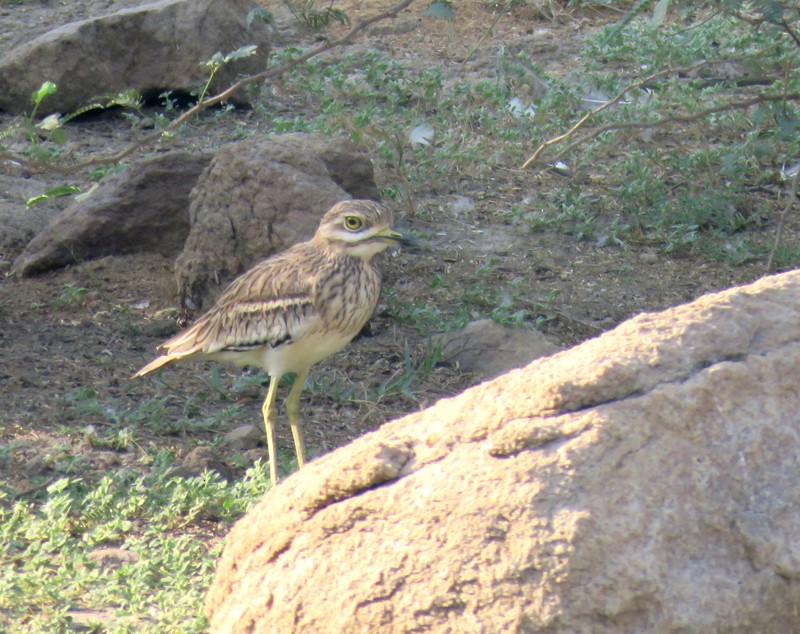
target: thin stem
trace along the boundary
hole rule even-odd
[[[308,60],[324,52],[348,43],[358,34],[374,23],[395,16],[412,4],[415,0],[402,0],[388,9],[356,22],[354,26],[342,36],[332,40],[327,40],[279,66],[241,79],[222,92],[200,101],[177,118],[162,130],[149,134],[117,153],[96,157],[70,165],[59,165],[28,160],[15,154],[0,152],[0,159],[14,161],[34,171],[49,171],[62,174],[71,174],[98,165],[117,164],[139,149],[156,143],[166,133],[177,129],[189,120],[208,108],[228,100],[231,96],[246,86],[258,82],[279,77]]]
[[[652,74],[623,88],[613,98],[587,113],[566,132],[541,143],[522,166],[523,171],[534,164],[546,149],[554,145],[570,139],[593,118],[607,109],[623,100],[628,93],[634,90],[643,88],[666,76],[689,74],[701,67],[714,64],[728,63],[744,58],[729,58],[720,60],[704,60],[682,68],[669,68]],[[683,120],[666,117],[656,122],[646,122],[627,124],[611,124],[581,138],[580,142],[593,138],[606,131],[612,129],[631,127],[654,127],[674,120],[678,121]],[[699,116],[705,116],[718,110],[711,108]],[[575,143],[568,147],[574,147]],[[559,155],[563,154],[564,150]]]
[[[793,175],[788,192],[786,203],[781,213],[776,233],[775,242],[769,256],[767,264],[767,272],[772,271],[777,250],[781,243],[786,219],[795,202],[798,188],[798,182],[800,182],[800,168],[798,168]]]
[[[761,95],[747,100],[731,102],[717,106],[707,108],[692,114],[685,114],[665,116],[655,121],[643,121],[608,124],[595,129],[577,139],[561,150],[552,160],[556,160],[576,147],[611,130],[636,129],[662,127],[672,123],[689,123],[710,115],[730,110],[745,109],[762,103],[790,101],[800,101],[800,93],[788,93],[776,95]]]

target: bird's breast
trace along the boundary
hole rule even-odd
[[[381,288],[381,277],[378,268],[373,264],[354,258],[348,258],[332,269],[326,279],[322,279],[318,287],[318,296],[316,305],[323,317],[321,322],[326,328],[334,329],[343,335],[352,338],[362,329],[376,308]]]

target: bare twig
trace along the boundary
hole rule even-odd
[[[589,331],[599,333],[605,332],[603,328],[562,311],[553,308],[547,304],[524,299],[520,297],[519,302],[538,311],[545,313],[546,316],[554,316],[568,322],[576,324]]]
[[[794,42],[796,46],[800,47],[800,37],[792,28],[785,18],[780,23],[784,30],[790,37]]]
[[[569,130],[563,134],[545,141],[539,145],[531,156],[521,165],[524,170],[537,161],[539,157],[548,147],[569,139],[592,118],[624,99],[627,93],[645,86],[663,77],[673,74],[685,74],[710,63],[705,60],[687,67],[675,69],[668,69],[649,75],[641,80],[627,86],[620,91],[610,100],[587,113]]]
[[[467,62],[478,49],[489,35],[491,35],[495,27],[498,23],[500,19],[510,11],[511,4],[511,0],[507,0],[504,6],[498,12],[488,28],[479,39],[473,47],[461,61],[461,63]]]
[[[774,245],[770,252],[767,264],[767,272],[772,271],[777,250],[781,243],[786,219],[795,202],[798,188],[798,182],[800,182],[800,169],[796,169],[791,181],[787,197],[786,203],[781,213],[776,233]]]
[[[395,16],[412,4],[415,0],[402,0],[390,8],[363,19],[358,20],[347,33],[335,39],[329,40],[311,48],[301,55],[286,62],[279,66],[241,79],[222,92],[199,102],[182,114],[163,129],[146,136],[117,153],[96,157],[71,165],[60,165],[29,160],[14,154],[0,153],[0,159],[14,161],[34,171],[48,171],[64,174],[74,173],[97,165],[116,164],[123,160],[138,149],[155,143],[167,132],[173,131],[204,110],[227,100],[234,94],[246,86],[259,82],[281,76],[297,66],[326,51],[348,43],[359,33],[374,23]]]
[[[707,108],[692,114],[671,115],[652,121],[643,121],[608,124],[595,129],[580,137],[560,151],[552,160],[556,160],[576,147],[611,130],[636,129],[662,127],[674,123],[689,123],[705,117],[711,114],[715,114],[731,110],[745,109],[757,104],[779,101],[800,101],[800,93],[782,93],[773,95],[761,95],[742,101],[735,101]]]
[[[688,74],[703,66],[736,61],[743,58],[729,58],[720,60],[706,60],[684,67],[666,69],[650,75],[623,88],[613,98],[587,113],[565,133],[542,142],[522,166],[524,170],[535,163],[547,148],[572,138],[585,126],[587,122],[605,110],[623,100],[627,94],[635,90],[643,88],[667,76]],[[665,117],[656,121],[612,124],[600,128],[582,137],[557,155],[560,156],[573,147],[609,130],[629,128],[644,128],[655,127],[672,122],[693,120],[716,112],[717,108],[710,108],[697,115],[685,115],[691,119],[684,119],[672,117]],[[732,109],[721,106],[721,110]],[[765,99],[766,102],[778,99]]]

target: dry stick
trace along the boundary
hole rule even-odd
[[[676,69],[669,69],[652,74],[639,81],[627,86],[623,89],[609,101],[592,110],[585,115],[569,130],[565,133],[541,143],[530,157],[526,160],[521,169],[525,169],[532,165],[547,148],[570,138],[589,120],[623,99],[627,93],[638,88],[641,88],[666,75],[673,74],[687,73],[710,62],[704,60],[688,67]]]
[[[523,170],[535,163],[544,151],[551,146],[571,138],[591,119],[610,107],[620,102],[629,92],[646,86],[663,77],[670,75],[687,74],[701,67],[714,64],[727,63],[742,59],[738,57],[719,60],[704,60],[686,67],[666,69],[648,76],[624,88],[609,101],[599,106],[585,115],[569,130],[565,133],[541,143],[522,166]],[[656,122],[642,125],[627,124],[631,127],[652,127],[660,124]]]
[[[503,7],[498,13],[488,28],[479,39],[472,49],[467,54],[461,62],[462,64],[467,62],[482,44],[486,38],[490,35],[502,17],[509,12],[511,4],[511,0],[508,0]]]
[[[798,188],[798,183],[800,180],[800,169],[797,169],[792,178],[786,203],[781,213],[775,237],[775,242],[769,256],[766,268],[768,273],[772,270],[777,250],[781,242],[786,219],[790,210],[793,206],[795,201]]]
[[[116,164],[137,150],[158,141],[165,133],[174,130],[202,111],[226,100],[242,88],[253,83],[280,76],[308,60],[328,50],[346,44],[367,27],[381,20],[395,16],[414,2],[414,0],[402,0],[386,10],[357,21],[351,29],[339,38],[328,40],[279,66],[241,79],[225,90],[196,104],[168,125],[164,129],[146,136],[118,153],[103,157],[97,157],[69,166],[63,166],[26,160],[21,157],[5,153],[0,153],[0,159],[12,160],[30,169],[41,171],[46,170],[62,174],[73,173],[94,166],[104,164]]]
[[[784,30],[788,34],[798,47],[800,47],[800,36],[794,31],[786,20],[787,19],[783,19],[780,23]]]

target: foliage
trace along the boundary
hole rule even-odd
[[[317,8],[317,0],[302,0],[298,1],[284,0],[284,4],[290,11],[298,23],[302,24],[311,29],[318,30],[328,26],[332,22],[349,25],[351,21],[345,12],[332,6],[333,0],[325,7],[321,8]]]
[[[800,98],[800,9],[786,3],[768,0],[751,3],[727,1],[698,4],[659,2],[649,15],[650,3],[638,2],[631,6],[622,20],[586,40],[587,79],[599,105],[587,113],[580,108],[570,108],[575,124],[566,132],[541,143],[525,165],[540,164],[545,156],[551,161],[565,160],[571,169],[592,169],[596,181],[604,180],[613,196],[586,198],[593,208],[576,214],[592,220],[579,233],[605,242],[610,231],[629,243],[659,244],[665,252],[701,248],[717,252],[734,234],[752,225],[762,210],[750,208],[747,190],[781,181],[784,167],[796,163],[800,154],[800,121],[796,105]],[[565,226],[563,213],[533,220],[540,226]],[[680,142],[670,143],[670,135],[680,129]],[[576,229],[575,222],[568,222],[570,232]]]
[[[90,483],[79,477],[64,477],[33,493],[34,500],[8,494],[8,489],[0,486],[0,628],[11,628],[16,632],[68,631],[82,610],[102,615],[101,631],[128,632],[205,632],[202,604],[204,594],[211,580],[221,544],[208,536],[221,530],[245,512],[268,488],[268,472],[260,462],[251,467],[240,481],[230,484],[211,471],[192,478],[174,475],[171,453],[161,452],[153,456],[150,468],[144,476],[124,468]],[[102,548],[112,547],[121,559],[112,565],[103,564]]]
[[[46,98],[57,93],[57,86],[54,82],[46,81],[31,95],[32,108],[30,113],[13,121],[0,131],[0,143],[21,135],[28,143],[25,153],[36,160],[46,162],[52,162],[61,157],[61,149],[68,139],[63,125],[75,118],[90,112],[115,107],[122,107],[140,111],[142,104],[140,96],[134,91],[126,91],[106,97],[99,101],[90,103],[67,115],[51,114],[38,122],[36,116]],[[65,195],[73,192],[56,188],[46,197]],[[4,145],[0,145],[0,153],[6,150]]]
[[[225,55],[220,52],[215,53],[210,60],[205,61],[200,64],[208,70],[208,77],[197,97],[198,101],[203,101],[206,97],[210,86],[214,78],[220,69],[231,62],[236,60],[255,55],[257,48],[255,45],[246,45]]]

